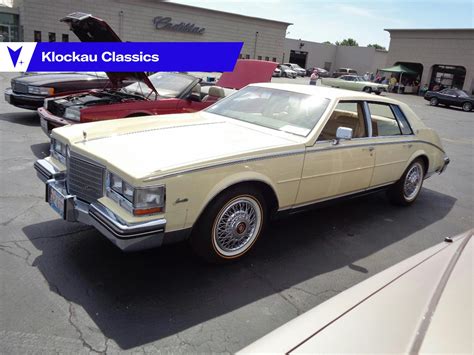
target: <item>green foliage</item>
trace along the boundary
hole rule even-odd
[[[342,42],[337,41],[334,43],[338,46],[359,46],[357,41],[352,38],[348,38],[341,41]]]
[[[368,47],[372,47],[379,50],[386,50],[386,48],[385,47],[378,44],[369,44]]]

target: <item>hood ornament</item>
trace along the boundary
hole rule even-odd
[[[83,133],[83,140],[86,141],[87,139],[87,135],[86,131],[81,132]]]

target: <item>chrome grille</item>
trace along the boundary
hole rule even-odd
[[[74,196],[75,194],[78,199],[88,202],[93,202],[103,196],[103,189],[105,169],[100,165],[88,162],[83,158],[73,155],[68,159],[67,182],[68,192]]]
[[[27,94],[28,92],[28,85],[26,84],[21,83],[12,80],[11,85],[12,83],[12,88],[13,92],[19,93],[23,93]]]

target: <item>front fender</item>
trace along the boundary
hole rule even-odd
[[[229,187],[237,184],[242,183],[253,181],[261,182],[266,184],[271,187],[278,201],[278,196],[276,192],[276,188],[273,183],[268,177],[261,173],[253,171],[243,171],[227,176],[223,179],[218,182],[208,193],[201,206],[199,215],[213,199],[223,191]]]

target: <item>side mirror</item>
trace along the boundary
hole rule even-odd
[[[338,127],[336,133],[336,139],[334,139],[333,143],[334,145],[338,144],[340,140],[348,140],[352,139],[353,133],[353,132],[352,128],[344,127]]]
[[[188,99],[191,101],[200,102],[201,100],[201,95],[198,93],[193,92],[189,94]]]

